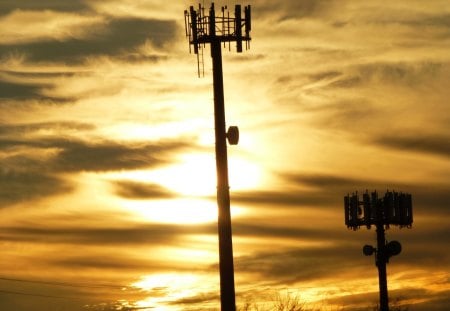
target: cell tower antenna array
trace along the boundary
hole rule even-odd
[[[239,131],[237,126],[230,126],[226,132],[225,125],[224,92],[222,66],[222,45],[231,49],[231,42],[236,42],[236,49],[238,53],[242,52],[244,41],[246,49],[249,49],[251,25],[251,6],[245,6],[243,17],[241,5],[235,5],[234,16],[230,17],[227,7],[222,7],[219,15],[217,17],[213,2],[209,10],[209,15],[205,12],[205,8],[200,3],[197,10],[192,6],[184,11],[186,34],[189,41],[190,52],[194,52],[197,56],[199,77],[204,75],[204,69],[203,48],[210,43],[213,69],[214,103],[215,142],[217,181],[218,223],[219,251],[220,289],[221,311],[236,311],[235,297],[234,274],[230,205],[230,200],[228,176],[227,141],[232,145],[237,145],[239,138]]]
[[[386,265],[389,261],[390,257],[397,255],[401,252],[401,244],[397,241],[390,241],[388,244],[385,237],[385,230],[392,225],[403,227],[411,228],[413,222],[412,205],[412,197],[410,194],[392,191],[387,191],[383,198],[379,198],[376,191],[369,194],[367,190],[363,195],[360,202],[358,192],[344,196],[345,223],[347,227],[356,231],[362,226],[366,226],[369,230],[373,224],[376,226],[377,240],[377,248],[367,244],[363,248],[364,255],[369,256],[375,253],[376,265],[378,269],[379,279],[380,311],[389,311],[386,269]]]
[[[197,57],[198,65],[198,76],[204,76],[204,68],[203,49],[208,43],[212,44],[217,41],[222,42],[225,48],[228,42],[228,49],[231,50],[231,42],[236,42],[236,49],[239,54],[243,51],[243,41],[247,50],[250,48],[251,14],[251,9],[250,5],[244,7],[244,17],[242,17],[242,10],[241,5],[235,5],[234,16],[230,17],[230,13],[227,8],[227,6],[221,7],[221,14],[217,16],[215,14],[214,3],[212,3],[210,8],[209,15],[205,15],[205,7],[199,4],[197,11],[191,5],[189,10],[184,10],[185,22],[185,32],[189,42],[189,51],[192,52],[192,48]],[[211,55],[213,52],[213,48],[211,48]]]

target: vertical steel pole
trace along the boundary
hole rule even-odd
[[[377,253],[376,264],[378,269],[379,279],[379,284],[380,306],[380,311],[389,311],[388,298],[387,278],[386,273],[386,265],[387,261],[386,246],[384,225],[381,223],[376,224],[377,242]]]
[[[234,275],[231,222],[228,171],[225,118],[223,77],[222,66],[221,41],[215,37],[215,20],[213,6],[210,13],[210,33],[212,38],[211,47],[211,53],[213,64],[214,105],[215,125],[215,144],[217,179],[218,224],[219,246],[220,287],[221,295],[221,311],[236,311],[235,298]]]

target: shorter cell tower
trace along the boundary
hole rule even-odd
[[[364,255],[368,256],[375,254],[379,277],[380,311],[389,311],[386,269],[386,265],[389,261],[390,257],[397,255],[401,252],[401,244],[397,241],[392,241],[387,243],[385,236],[385,229],[392,225],[403,227],[411,228],[413,220],[412,207],[412,198],[410,194],[392,191],[387,191],[383,198],[379,198],[376,191],[369,194],[367,190],[363,195],[360,202],[358,192],[344,196],[345,220],[347,227],[356,231],[362,226],[366,226],[369,230],[373,224],[376,226],[377,240],[377,248],[367,244],[363,248]]]

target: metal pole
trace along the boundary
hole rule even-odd
[[[216,158],[217,180],[218,223],[219,249],[220,284],[221,298],[221,311],[236,311],[235,298],[234,275],[231,222],[230,205],[227,154],[225,120],[224,97],[222,66],[221,43],[218,38],[211,41],[211,52],[213,65],[214,103],[215,127],[215,138],[216,142],[215,147]],[[214,14],[211,14],[211,28],[214,28]]]
[[[388,298],[387,278],[386,273],[386,265],[387,261],[386,246],[384,225],[380,223],[376,224],[377,242],[377,251],[376,264],[378,269],[379,279],[379,284],[380,306],[380,311],[389,311]]]

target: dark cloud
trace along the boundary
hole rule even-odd
[[[23,201],[28,201],[41,198],[52,195],[63,193],[67,193],[72,190],[72,186],[67,182],[62,179],[43,172],[36,172],[32,171],[24,172],[2,168],[0,171],[0,208],[15,203]]]
[[[127,145],[109,141],[103,141],[95,143],[91,143],[68,138],[66,139],[62,138],[58,139],[49,138],[32,141],[17,139],[0,139],[0,148],[26,147],[39,148],[43,150],[50,149],[56,149],[60,150],[55,157],[44,162],[35,160],[30,158],[27,164],[32,168],[41,168],[53,172],[101,171],[108,171],[128,169],[134,169],[159,165],[169,162],[167,157],[168,153],[175,151],[188,146],[183,142],[160,142],[152,144],[148,144]],[[27,156],[12,156],[3,161],[8,164],[12,165],[27,161]]]
[[[0,100],[3,99],[8,98],[25,99],[34,98],[38,95],[40,90],[43,86],[37,85],[21,84],[3,81],[0,81]]]
[[[435,14],[423,19],[420,24],[429,26],[433,26],[445,29],[447,30],[447,32],[442,34],[443,37],[448,37],[448,36],[450,32],[450,14]]]
[[[368,85],[372,85],[375,83],[386,83],[389,85],[400,85],[412,87],[425,83],[429,83],[429,81],[448,74],[448,66],[445,64],[434,62],[420,62],[416,63],[398,62],[379,62],[377,63],[361,64],[350,67],[345,75],[342,75],[337,79],[332,80],[327,86],[332,87],[347,88]]]
[[[141,258],[130,258],[125,255],[114,254],[102,254],[97,256],[91,255],[79,255],[67,256],[67,258],[63,258],[51,260],[52,265],[61,266],[70,269],[83,269],[109,270],[114,270],[129,271],[133,272],[140,271],[142,272],[146,270],[149,271],[152,269],[170,268],[158,259],[152,260]]]
[[[43,281],[41,277],[35,278],[26,278],[12,279],[4,278],[0,280],[0,293],[2,298],[0,300],[0,308],[3,310],[60,310],[72,311],[89,310],[133,310],[135,309],[119,309],[119,303],[115,304],[116,308],[106,309],[106,305],[105,301],[116,301],[119,297],[124,300],[131,301],[140,300],[145,298],[142,291],[129,287],[128,284],[121,284],[114,280],[110,282],[105,282],[105,274],[99,277],[94,276],[84,282],[80,281],[79,274],[73,275],[73,279],[63,279],[61,275],[56,274],[49,276],[48,281]],[[94,304],[98,304],[99,308],[92,308]],[[128,280],[133,281],[133,277],[129,277]]]
[[[293,228],[286,225],[265,224],[261,222],[257,224],[248,222],[236,221],[233,224],[233,233],[238,236],[247,237],[245,236],[265,238],[284,238],[293,240],[298,239],[313,241],[322,241],[327,238],[329,242],[334,241],[344,241],[348,239],[348,234],[346,230],[342,230],[342,228],[338,228],[325,230],[319,227],[315,228],[306,228],[301,226]],[[333,231],[332,237],[330,239],[330,232]]]
[[[411,183],[393,182],[389,180],[362,179],[322,174],[284,173],[279,175],[292,187],[299,186],[298,190],[291,189],[284,191],[243,191],[233,193],[232,198],[233,202],[264,206],[280,207],[299,208],[310,206],[332,209],[341,208],[343,203],[343,197],[348,193],[368,191],[378,191],[380,195],[384,195],[386,190],[391,190],[400,191],[413,194],[413,202],[416,211],[425,211],[444,215],[450,203],[450,194],[448,191],[449,185],[445,183]],[[310,189],[305,191],[305,186]]]
[[[136,144],[123,144],[110,141],[88,142],[65,136],[67,132],[89,131],[96,128],[91,124],[75,122],[43,122],[28,124],[0,124],[0,148],[5,156],[0,159],[1,170],[0,175],[0,201],[3,207],[16,202],[38,198],[72,190],[70,185],[58,176],[60,173],[90,171],[96,172],[153,167],[170,162],[170,154],[188,146],[183,142],[172,141]],[[169,193],[154,187],[151,192],[142,185],[119,183],[117,190],[122,196],[169,195]],[[63,133],[60,138],[44,137],[37,139],[29,139],[30,135],[41,130],[48,130]],[[51,156],[45,155],[48,151],[53,151]]]
[[[315,107],[308,107],[306,111],[310,112],[320,114],[318,121],[313,121],[323,128],[334,128],[347,131],[353,133],[357,132],[360,140],[362,135],[369,135],[370,131],[378,125],[377,121],[381,120],[384,116],[386,119],[386,112],[370,99],[362,98],[355,99],[351,99],[339,100]],[[339,81],[339,83],[348,83],[345,87],[352,87],[350,86],[354,81]],[[358,132],[354,130],[358,128]],[[344,87],[342,84],[340,87]]]
[[[63,96],[50,96],[45,93],[52,90],[55,86],[57,79],[69,77],[76,74],[73,72],[27,72],[6,70],[2,70],[0,73],[0,102],[10,99],[15,100],[35,100],[49,102],[58,102],[63,103],[74,100],[74,98]]]
[[[323,13],[328,12],[333,8],[334,1],[330,0],[313,0],[291,1],[278,2],[274,5],[273,1],[268,1],[254,1],[254,4],[252,8],[255,16],[259,16],[263,18],[269,18],[275,16],[279,18],[279,20],[296,19],[321,16]]]
[[[294,193],[290,192],[276,191],[248,191],[244,192],[237,192],[233,193],[232,197],[232,201],[237,203],[258,204],[272,206],[296,207],[308,205],[321,205],[333,202],[334,200],[330,202],[328,198],[324,197],[320,194],[310,192],[302,191],[303,192],[297,191]]]
[[[356,87],[357,86],[361,85],[362,81],[361,77],[355,76],[351,77],[347,77],[333,81],[328,84],[329,87],[346,88]]]
[[[58,155],[51,163],[54,169],[58,171],[105,171],[129,169],[133,169],[159,165],[169,162],[163,155],[186,145],[183,143],[163,143],[129,146],[111,142],[101,142],[97,144],[93,144],[79,141],[55,140],[49,142],[51,147],[61,148],[62,150]]]
[[[313,82],[326,81],[340,76],[344,73],[338,71],[334,71],[332,70],[330,71],[323,71],[311,74],[308,76],[311,81]]]
[[[404,135],[400,134],[398,135],[392,134],[388,136],[382,136],[374,138],[373,142],[381,146],[394,149],[407,151],[411,152],[411,151],[415,152],[426,153],[444,157],[446,158],[450,158],[450,137],[442,134],[433,135],[425,135],[420,132],[415,133],[411,133]]]
[[[333,207],[340,206],[343,201],[343,196],[349,192],[368,189],[386,189],[390,183],[384,184],[380,182],[368,180],[362,180],[332,175],[284,173],[280,175],[290,186],[308,186],[311,190],[300,189],[296,190],[276,191],[255,191],[239,192],[233,193],[232,197],[233,201],[246,203],[297,208],[308,206],[319,206],[332,208]]]
[[[6,45],[0,45],[0,57],[6,57],[11,54],[18,55],[26,55],[27,59],[31,61],[52,61],[70,63],[74,63],[82,61],[88,57],[105,55],[121,57],[132,57],[136,58],[136,48],[148,41],[152,43],[155,47],[160,48],[165,44],[173,40],[178,29],[176,21],[148,19],[125,18],[123,19],[113,19],[106,25],[92,27],[88,37],[83,39],[71,38],[64,40],[44,40],[29,43]]]
[[[16,78],[21,79],[43,79],[41,78],[48,79],[66,77],[70,77],[74,76],[77,72],[71,71],[59,71],[44,72],[46,71],[41,72],[29,71],[7,70],[2,70],[1,72],[5,75],[7,76]]]
[[[184,305],[190,306],[188,305],[202,304],[203,306],[206,304],[211,304],[211,302],[219,302],[220,300],[220,296],[218,292],[216,291],[213,291],[209,292],[203,292],[203,293],[192,296],[179,299],[170,303],[172,305],[176,305],[181,307]]]
[[[164,188],[156,184],[141,183],[137,182],[127,181],[118,181],[113,183],[115,188],[116,194],[122,197],[130,199],[146,199],[169,198],[174,198],[175,194]]]
[[[377,190],[382,196],[386,190],[402,191],[412,194],[414,203],[418,209],[425,209],[429,211],[444,213],[450,202],[450,194],[448,191],[450,185],[446,183],[441,183],[393,182],[389,180],[362,179],[343,177],[334,175],[318,174],[288,174],[283,174],[288,182],[304,186],[309,186],[315,188],[315,191],[319,192],[321,197],[329,198],[331,200],[332,197],[339,197],[339,205],[341,205],[343,195],[357,191],[361,192],[366,190],[371,191]]]
[[[68,121],[61,121],[57,122],[38,122],[34,123],[12,124],[0,124],[0,137],[3,136],[18,137],[25,136],[30,133],[43,130],[49,130],[57,132],[64,131],[85,131],[94,130],[96,127],[92,124],[80,122]]]
[[[32,0],[2,0],[0,4],[0,14],[7,14],[15,10],[31,10],[33,11],[50,10],[67,12],[80,11],[84,11],[90,9],[87,5],[85,0],[58,1],[52,0],[42,0],[38,1]]]
[[[73,100],[73,98],[66,97],[62,97],[50,96],[44,94],[42,90],[50,88],[54,85],[48,83],[48,84],[37,83],[33,84],[29,83],[20,83],[5,81],[0,80],[0,102],[4,100],[35,100],[47,102],[58,103],[65,103],[69,101]]]
[[[286,75],[279,77],[276,81],[277,91],[281,86],[289,96],[292,91],[294,95],[298,97],[299,91],[318,92],[331,91],[336,88],[343,89],[372,87],[377,86],[410,88],[414,90],[425,85],[434,85],[444,79],[450,77],[450,68],[447,63],[433,62],[421,61],[423,62],[377,62],[351,65],[351,66],[323,71],[314,72],[306,74]],[[342,100],[338,100],[327,105],[322,108],[335,109],[342,105]],[[340,58],[344,56],[337,56],[343,52],[338,50],[336,51],[328,51],[329,55],[323,55],[323,57]],[[324,52],[312,50],[311,53],[315,54]],[[369,102],[367,98],[361,98],[360,101]],[[327,120],[332,119],[332,117],[327,116]]]
[[[12,155],[1,160],[2,169],[0,173],[0,201],[3,207],[13,203],[70,191],[72,189],[67,182],[57,176],[58,173],[65,172],[98,171],[108,171],[149,167],[163,164],[168,162],[167,154],[182,147],[184,144],[172,143],[149,144],[138,146],[128,146],[110,142],[104,142],[97,144],[91,144],[79,141],[63,140],[44,140],[33,142],[0,139],[0,146],[4,151],[20,146],[39,148],[43,150],[56,148],[61,150],[54,158],[42,159],[25,155]],[[122,194],[133,195],[139,194],[137,187],[125,189],[122,184]],[[140,195],[144,194],[141,189]]]
[[[3,241],[16,241],[40,243],[60,243],[84,245],[152,245],[160,245],[172,243],[179,239],[183,234],[214,234],[216,230],[214,226],[210,225],[194,226],[183,226],[154,224],[145,226],[117,228],[119,227],[97,227],[93,228],[87,227],[72,228],[60,227],[43,227],[27,224],[23,226],[9,227],[1,227],[0,234]]]
[[[360,258],[352,258],[351,255],[355,250],[353,246],[343,244],[336,246],[305,248],[277,249],[275,245],[271,251],[264,252],[260,252],[247,256],[236,257],[236,270],[245,272],[258,274],[263,278],[267,280],[275,280],[280,284],[289,284],[316,279],[336,277],[356,268],[361,269],[366,266],[366,259],[361,254]]]
[[[384,24],[389,24],[409,26],[409,27],[419,29],[423,29],[427,27],[429,31],[437,29],[441,31],[435,33],[438,34],[437,38],[448,36],[450,28],[450,14],[443,12],[444,13],[438,12],[434,14],[428,12],[421,14],[404,14],[405,11],[403,9],[397,14],[378,16],[378,22]],[[432,32],[428,31],[424,31],[423,34],[428,36],[432,36]],[[422,34],[418,32],[417,35],[420,37]]]

